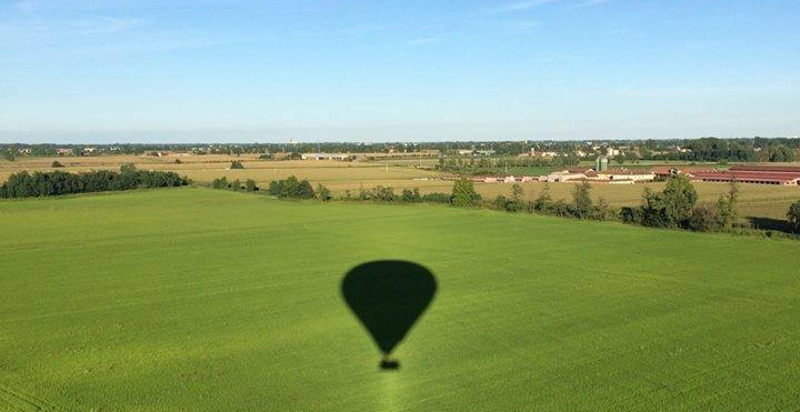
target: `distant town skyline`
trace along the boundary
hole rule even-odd
[[[706,137],[800,136],[800,33],[797,29],[800,3],[788,0],[742,1],[570,0],[413,1],[233,0],[138,0],[16,0],[0,4],[0,142],[53,143],[252,142],[514,140],[683,139]]]

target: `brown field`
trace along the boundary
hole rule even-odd
[[[416,168],[415,160],[410,159],[404,160],[396,159],[379,162],[299,161],[261,161],[254,155],[231,156],[225,155],[170,155],[162,157],[150,157],[119,155],[114,156],[41,158],[24,158],[14,162],[0,161],[0,181],[5,181],[10,174],[20,171],[49,171],[53,161],[57,160],[64,165],[63,171],[74,172],[103,169],[118,169],[122,164],[133,163],[141,170],[163,170],[174,171],[195,181],[206,183],[223,176],[229,179],[254,180],[264,187],[271,181],[294,175],[302,179],[307,179],[315,185],[321,182],[339,196],[347,191],[356,192],[360,189],[369,189],[379,185],[393,188],[397,190],[419,188],[422,193],[439,192],[450,192],[452,181],[437,180],[438,173]],[[790,204],[800,199],[800,187],[792,187],[746,184],[742,184],[739,211],[742,216],[783,220]],[[610,204],[616,207],[640,204],[644,187],[660,191],[664,183],[649,183],[634,185],[593,184],[592,194],[595,199],[602,197]],[[728,189],[724,183],[694,182],[703,202],[713,202]],[[476,183],[476,189],[485,199],[491,199],[500,194],[510,195],[512,185],[492,183]],[[553,199],[571,199],[572,183],[554,183],[550,185]],[[534,199],[544,187],[544,183],[532,182],[522,184],[527,199]],[[239,160],[245,165],[245,170],[226,170],[232,160]],[[431,164],[431,159],[423,159],[423,165]],[[180,159],[182,163],[177,165],[174,159]]]

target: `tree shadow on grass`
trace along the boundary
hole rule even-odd
[[[399,362],[389,358],[390,354],[405,337],[408,332],[425,311],[433,299],[437,289],[437,283],[433,274],[426,268],[415,263],[403,261],[375,261],[362,264],[350,270],[343,279],[341,286],[341,292],[345,301],[370,334],[383,355],[380,368],[384,370],[399,370]]]
[[[757,217],[748,217],[749,222],[753,225],[754,228],[762,230],[770,230],[783,232],[788,233],[794,233],[794,228],[792,224],[786,220],[782,220],[769,218]]]

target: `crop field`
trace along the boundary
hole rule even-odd
[[[0,201],[0,286],[0,410],[294,410],[319,411],[646,410],[794,410],[800,409],[800,256],[797,242],[647,229],[620,225],[425,205],[408,206],[276,201],[263,196],[196,188],[186,188],[46,199]],[[400,371],[378,371],[379,352],[345,305],[338,291],[345,272],[362,263],[382,259],[408,260],[426,266],[437,277],[439,291],[430,308],[396,352]]]
[[[787,211],[792,203],[800,200],[800,187],[748,184],[740,184],[740,198],[738,208],[740,216],[744,218],[766,218],[778,220],[785,220]],[[595,201],[602,197],[614,207],[640,205],[645,187],[657,192],[663,190],[664,183],[655,182],[650,183],[631,185],[618,185],[598,183],[592,185],[592,196]],[[698,193],[700,202],[715,203],[719,197],[729,190],[728,184],[712,182],[692,182]],[[491,199],[500,194],[511,196],[511,184],[477,183],[474,188],[486,198]],[[568,202],[572,200],[572,193],[575,183],[570,182],[549,184],[551,195],[554,199],[564,199]],[[532,200],[544,189],[545,183],[534,182],[520,183],[523,188],[525,198]],[[451,187],[451,182],[437,182],[448,183],[436,188],[444,190],[444,186]]]

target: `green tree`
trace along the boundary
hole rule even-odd
[[[603,221],[610,220],[615,217],[616,212],[607,202],[603,197],[600,197],[595,207],[594,216],[595,219]]]
[[[473,182],[467,179],[459,179],[454,184],[452,190],[451,199],[453,205],[457,207],[471,207],[476,205],[481,201],[481,197],[474,189]]]
[[[592,217],[593,213],[593,203],[590,195],[591,187],[592,189],[590,182],[585,181],[574,187],[572,191],[573,199],[572,209],[575,216],[581,219],[587,219]]]
[[[791,205],[787,213],[787,219],[794,225],[796,230],[800,231],[800,200]]]
[[[664,212],[665,223],[667,227],[675,228],[685,226],[688,222],[699,196],[687,176],[680,174],[669,178],[665,187],[659,199],[660,205]]]
[[[553,200],[550,191],[550,187],[549,183],[545,183],[544,187],[537,198],[533,201],[533,210],[540,213],[548,213],[551,209],[553,204]]]
[[[279,198],[311,199],[315,197],[314,191],[310,183],[306,180],[300,181],[293,175],[284,180],[274,181],[270,183],[268,190],[270,194]]]
[[[726,195],[719,197],[716,208],[716,214],[718,222],[718,226],[723,229],[727,230],[731,229],[736,222],[738,218],[737,206],[738,202],[740,189],[738,184],[735,180],[730,182],[728,192]]]
[[[777,145],[770,150],[769,161],[772,162],[792,162],[795,158],[795,154],[793,150],[783,145]]]

